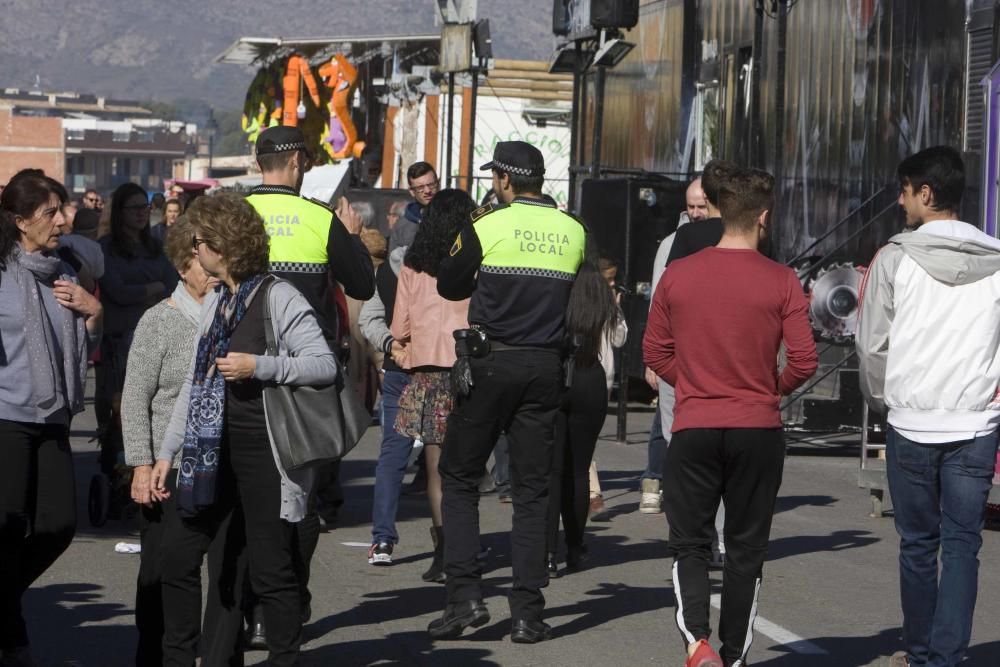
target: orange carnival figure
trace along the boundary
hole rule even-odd
[[[325,84],[332,92],[329,108],[330,113],[328,134],[324,139],[324,148],[333,159],[343,159],[359,153],[364,144],[357,144],[357,130],[352,120],[350,108],[351,98],[355,90],[358,77],[357,69],[349,62],[343,54],[334,54],[333,60],[319,68],[319,73]]]
[[[302,82],[308,89],[310,97],[317,108],[321,105],[317,83],[306,58],[299,54],[293,54],[288,60],[286,71],[283,81],[284,97],[282,120],[282,126],[298,127],[299,117],[299,106],[301,102]]]

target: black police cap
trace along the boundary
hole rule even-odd
[[[513,175],[532,177],[545,175],[544,157],[541,152],[535,147],[525,141],[508,141],[506,142],[498,142],[495,148],[492,161],[482,166],[479,170],[497,170]]]
[[[261,155],[301,150],[309,152],[307,146],[303,132],[297,127],[278,126],[264,129],[259,135],[256,142],[256,154]]]

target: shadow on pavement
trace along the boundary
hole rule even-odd
[[[312,638],[321,637],[335,630],[354,626],[375,625],[408,618],[414,618],[441,611],[445,602],[445,590],[442,585],[431,584],[406,588],[368,593],[361,596],[361,603],[352,608],[336,614],[322,618],[306,626],[306,636]]]
[[[487,659],[493,652],[487,649],[458,647],[451,647],[446,643],[433,644],[424,632],[410,632],[390,634],[384,638],[344,642],[303,652],[301,665],[355,665],[359,666],[377,664],[381,667],[411,667],[416,666],[439,667],[500,667],[500,663]]]
[[[890,628],[868,637],[835,637],[809,638],[809,642],[827,651],[828,655],[824,656],[804,655],[789,651],[786,655],[761,662],[752,662],[755,667],[798,667],[807,664],[811,667],[842,667],[846,665],[854,665],[860,667],[887,667],[890,655],[902,649],[901,628]],[[971,667],[991,667],[996,664],[997,656],[1000,651],[1000,642],[992,642],[971,647],[961,665]],[[770,647],[774,651],[789,650],[785,647]]]
[[[775,514],[794,510],[804,506],[819,507],[829,507],[839,502],[839,499],[826,495],[802,495],[798,496],[779,496],[776,501],[775,510]]]
[[[774,561],[786,557],[821,552],[834,552],[865,547],[881,541],[879,537],[869,537],[873,534],[869,531],[855,530],[840,530],[827,535],[802,535],[773,539],[769,544],[767,561]]]
[[[131,608],[123,604],[98,602],[103,596],[103,587],[93,584],[74,583],[32,587],[26,592],[24,598],[24,613],[32,643],[32,652],[39,665],[132,665],[136,637],[133,629],[133,614]],[[113,625],[96,625],[121,617],[121,623]],[[108,657],[108,647],[114,647],[114,656]]]
[[[673,596],[666,587],[652,587],[648,588],[628,586],[624,584],[602,583],[595,589],[585,592],[585,598],[573,604],[545,609],[545,618],[553,627],[553,634],[555,638],[570,636],[589,630],[626,616],[664,609],[672,606]],[[562,623],[558,620],[562,616],[579,616],[568,622]]]

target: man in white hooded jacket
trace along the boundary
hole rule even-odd
[[[900,585],[905,651],[893,655],[891,666],[951,666],[960,663],[969,644],[978,583],[978,551],[998,445],[1000,362],[1000,241],[957,219],[957,212],[965,184],[964,167],[959,153],[950,147],[931,147],[904,160],[897,169],[902,192],[898,200],[906,215],[907,232],[895,236],[876,254],[864,281],[857,344],[862,389],[871,407],[887,417],[887,473],[900,543]]]

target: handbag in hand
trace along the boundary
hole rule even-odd
[[[294,386],[264,382],[263,397],[268,426],[283,468],[287,471],[302,469],[341,459],[355,447],[371,423],[371,416],[335,354],[337,377],[333,384],[321,386]],[[263,290],[266,345],[266,355],[278,357],[278,347],[271,317],[269,295],[272,280]]]

